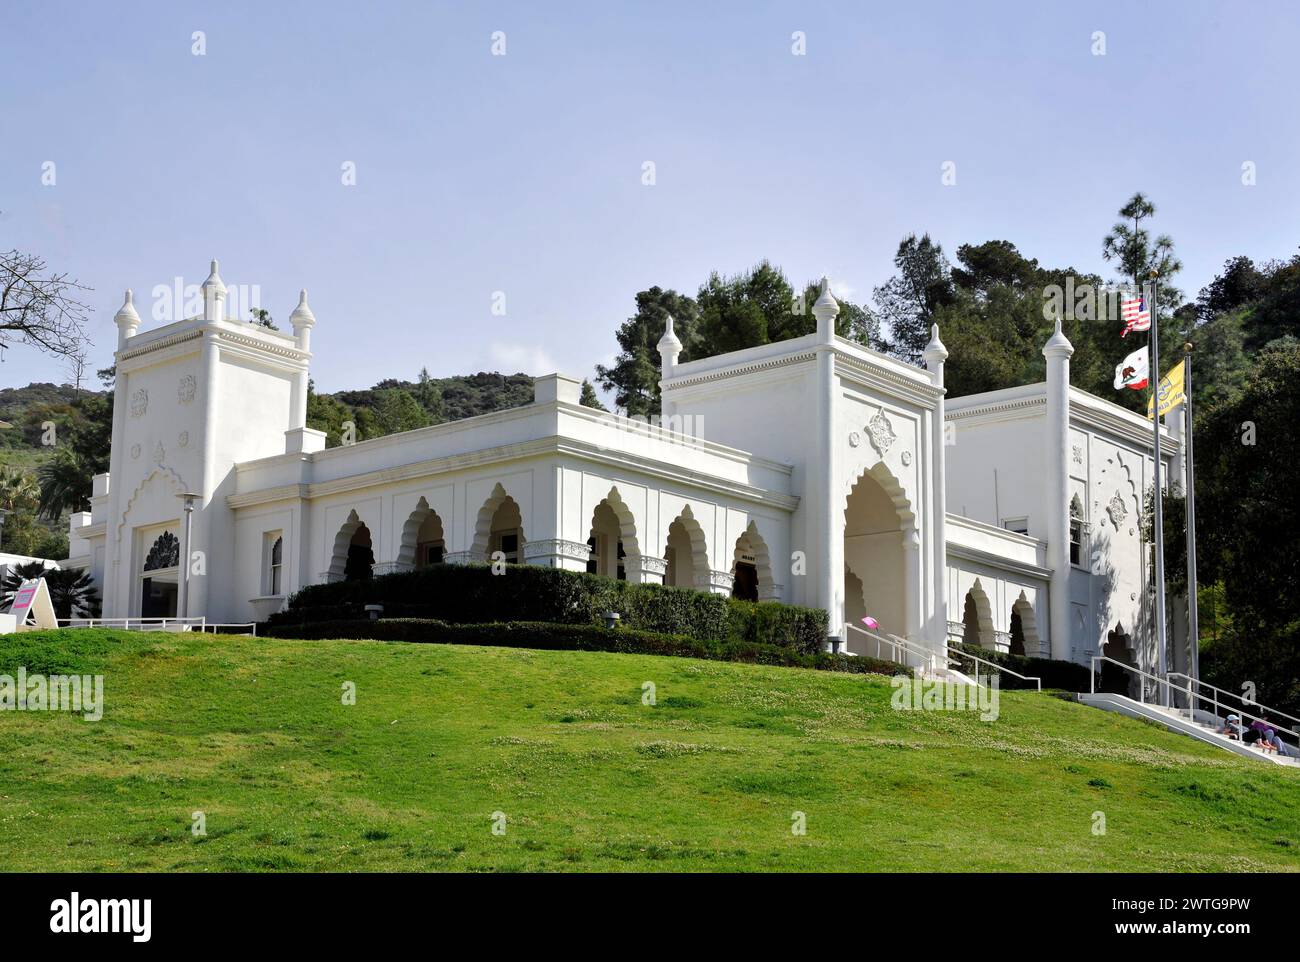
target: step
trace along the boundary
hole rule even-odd
[[[1221,735],[1214,725],[1204,722],[1187,720],[1186,709],[1177,709],[1143,703],[1125,696],[1111,693],[1082,693],[1077,696],[1080,703],[1101,709],[1153,722],[1171,730],[1244,757],[1289,767],[1300,767],[1300,758],[1275,755]],[[1213,717],[1198,711],[1197,715]]]

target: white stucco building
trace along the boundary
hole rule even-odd
[[[579,406],[580,381],[557,374],[537,378],[533,404],[327,450],[324,435],[305,426],[308,370],[315,320],[303,292],[286,334],[225,317],[225,289],[214,263],[204,290],[204,315],[143,332],[129,296],[116,317],[119,333],[110,473],[96,477],[91,511],[73,517],[71,565],[89,566],[102,591],[106,618],[186,614],[226,622],[264,618],[306,584],[433,563],[485,560],[496,550],[514,561],[826,608],[833,635],[845,640],[845,624],[870,614],[888,631],[933,648],[954,634],[997,648],[1082,660],[1103,650],[1144,666],[1153,664],[1149,559],[1137,522],[1153,465],[1149,421],[1069,386],[1070,345],[1059,330],[1045,346],[1047,382],[945,401],[945,349],[936,330],[919,369],[834,335],[837,304],[826,290],[814,306],[815,334],[683,364],[671,323],[661,342],[664,424],[650,425]],[[1166,468],[1181,471],[1177,431],[1167,436]],[[181,558],[192,559],[187,598],[181,596]],[[192,495],[191,529],[187,539],[183,494]]]

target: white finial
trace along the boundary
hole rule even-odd
[[[300,298],[298,304],[290,316],[290,323],[294,329],[314,327],[316,320],[308,304],[306,288],[300,290]]]
[[[1042,352],[1045,357],[1062,357],[1069,358],[1074,352],[1073,346],[1063,333],[1060,317],[1055,320],[1054,333],[1044,346]]]
[[[940,338],[938,324],[932,324],[931,334],[931,338],[923,350],[923,356],[929,365],[932,358],[938,361],[942,361],[946,359],[949,353]]]
[[[668,353],[679,354],[683,346],[681,342],[675,334],[674,327],[674,320],[671,315],[667,315],[666,324],[664,333],[657,345],[657,348],[661,354],[668,352]]]
[[[226,293],[226,288],[219,274],[219,264],[218,260],[214,258],[211,262],[210,274],[203,284],[203,289],[207,290],[210,289]]]
[[[120,327],[129,326],[134,328],[139,326],[140,318],[133,305],[133,291],[128,288],[125,292],[124,303],[115,316],[115,323]]]
[[[210,321],[224,320],[224,306],[227,290],[218,272],[218,261],[214,258],[211,263],[211,271],[209,276],[202,286],[202,292],[204,300],[204,321]]]
[[[839,304],[832,295],[828,278],[823,276],[821,283],[821,293],[812,308],[812,312],[817,322],[817,331],[820,341],[829,342],[833,339],[834,331],[834,322],[840,310]]]

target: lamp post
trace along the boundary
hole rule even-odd
[[[181,559],[180,582],[180,594],[177,614],[179,618],[188,618],[188,586],[190,565],[192,521],[195,500],[199,498],[200,494],[189,492],[184,492],[177,495],[183,502],[183,509],[185,514],[184,529],[184,553]]]

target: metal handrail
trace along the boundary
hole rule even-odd
[[[898,651],[901,650],[924,660],[928,669],[933,670],[936,653],[932,650],[921,647],[905,639],[887,632],[880,633],[861,628],[856,625],[846,623],[846,627],[851,629],[874,640],[877,647],[877,658],[884,660],[881,645],[885,645],[893,649],[894,653],[891,659],[897,663],[903,664],[898,657]]]
[[[1300,723],[1300,719],[1261,703],[1249,701],[1242,695],[1218,687],[1199,679],[1193,678],[1185,673],[1179,672],[1169,672],[1168,677],[1179,677],[1219,693],[1233,698],[1245,705],[1254,705],[1260,708],[1270,715],[1284,717],[1293,722]],[[1213,700],[1217,706],[1217,698]]]
[[[118,628],[125,630],[166,630],[168,625],[178,626],[190,630],[196,630],[203,634],[209,632],[216,634],[219,628],[235,628],[248,629],[248,633],[256,637],[256,623],[224,623],[208,622],[205,617],[196,617],[126,618],[95,618],[91,617],[61,618],[56,619],[56,623],[65,628],[91,628],[95,627]]]
[[[1217,721],[1217,699],[1212,699],[1193,691],[1190,681],[1186,688],[1175,686],[1167,680],[1107,656],[1099,655],[1092,657],[1092,676],[1090,680],[1090,692],[1096,694],[1096,681],[1098,676],[1097,663],[1103,661],[1112,663],[1127,671],[1143,676],[1165,686],[1170,692],[1176,690],[1188,696],[1188,718],[1195,723],[1192,698],[1213,703],[1216,707],[1215,716]],[[1254,715],[1243,709],[1236,709],[1242,717],[1267,723],[1277,732],[1284,732],[1290,734],[1300,742],[1300,732],[1280,725],[1270,719]],[[1139,700],[1141,704],[1146,705],[1144,688],[1139,686]],[[1185,677],[1182,673],[1172,673]]]
[[[1026,676],[1006,667],[967,652],[963,649],[957,649],[950,646],[945,646],[948,652],[956,657],[967,658],[976,662],[976,681],[978,685],[978,665],[982,663],[989,666],[999,673],[1006,673],[1026,681],[1031,681],[1036,684],[1038,693],[1042,691],[1042,679],[1037,676]]]

